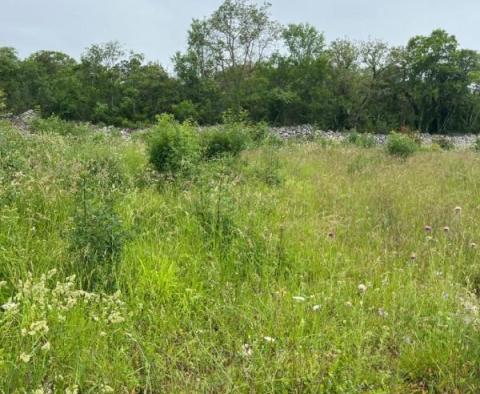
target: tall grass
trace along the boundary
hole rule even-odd
[[[401,161],[378,149],[361,149],[350,146],[323,146],[317,142],[260,147],[243,152],[240,156],[199,163],[193,178],[166,181],[158,178],[148,165],[148,151],[141,140],[126,141],[116,136],[100,137],[93,133],[72,137],[43,132],[25,139],[3,123],[0,134],[2,154],[0,161],[0,282],[0,391],[147,392],[476,392],[480,390],[479,250],[480,240],[479,220],[480,158],[475,152],[421,152]],[[82,264],[82,255],[75,247],[76,218],[82,209],[82,184],[87,178],[90,203],[108,207],[128,237],[122,238],[121,251],[108,256],[114,285],[105,280],[92,288],[85,285],[82,269],[72,278],[72,268]],[[101,227],[82,230],[105,234]]]

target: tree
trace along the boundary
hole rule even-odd
[[[324,54],[325,44],[325,39],[323,34],[319,32],[316,28],[308,24],[289,24],[282,32],[282,37],[288,50],[288,59],[294,64],[302,64],[314,61]]]
[[[187,77],[189,81],[197,81],[202,78],[211,78],[220,86],[227,108],[230,107],[237,111],[241,110],[242,89],[243,83],[252,73],[255,67],[264,60],[271,50],[279,35],[279,28],[278,24],[270,20],[268,12],[270,7],[268,3],[258,6],[245,0],[225,0],[222,4],[209,18],[202,20],[194,20],[189,31],[187,54],[177,54],[174,59],[177,73],[180,77]]]
[[[478,52],[460,49],[457,39],[443,30],[434,30],[430,36],[417,36],[411,39],[402,53],[401,62],[398,67],[403,70],[402,91],[410,104],[414,114],[415,127],[421,130],[436,133],[469,127],[472,125],[462,124],[465,117],[464,111],[472,105],[471,101],[474,97],[471,90],[472,76],[479,68]]]

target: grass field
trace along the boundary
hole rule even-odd
[[[480,291],[480,155],[474,152],[421,151],[406,159],[391,157],[381,148],[361,148],[317,142],[289,143],[280,147],[264,146],[242,152],[242,156],[203,163],[190,178],[167,181],[158,177],[150,167],[143,138],[127,139],[90,133],[75,137],[44,133],[25,138],[2,123],[0,127],[0,329],[0,392],[131,393],[251,392],[328,393],[476,393],[480,391]]]

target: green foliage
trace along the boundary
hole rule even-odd
[[[248,147],[251,141],[247,128],[244,124],[240,123],[235,124],[228,124],[221,126],[213,127],[206,130],[201,133],[201,142],[203,149],[204,156],[208,159],[213,159],[228,155],[237,156],[240,152]]]
[[[158,117],[156,126],[151,129],[151,134],[149,137],[149,152],[150,162],[159,173],[173,176],[189,172],[197,162],[200,156],[200,147],[198,133],[189,122],[179,123],[170,115],[165,114]]]
[[[194,177],[158,184],[156,176],[148,171],[149,149],[143,134],[126,140],[115,135],[89,134],[77,139],[55,133],[36,133],[26,136],[0,121],[0,392],[230,392],[234,391],[275,392],[479,392],[479,274],[478,265],[480,238],[478,201],[480,166],[474,151],[441,151],[417,155],[414,159],[400,162],[378,149],[360,149],[347,145],[324,147],[321,140],[291,142],[278,147],[266,144],[243,151],[241,158],[229,156],[198,163]]]
[[[6,96],[3,90],[1,88],[0,90],[0,115],[4,113],[7,107],[6,104]]]
[[[393,132],[388,136],[387,143],[387,150],[389,154],[405,158],[413,154],[417,151],[419,147],[417,143],[410,137],[408,135],[394,132]]]
[[[438,145],[441,149],[446,150],[450,150],[454,149],[454,144],[448,137],[442,136],[437,136],[432,139],[432,142]]]
[[[70,247],[75,259],[73,270],[79,278],[85,288],[91,289],[100,288],[112,288],[116,283],[116,274],[123,246],[126,240],[126,234],[120,218],[116,213],[112,201],[98,204],[92,204],[88,201],[81,201],[73,218],[73,227],[70,236]]]
[[[474,145],[474,150],[477,150],[475,151],[480,152],[480,138],[477,138]]]
[[[376,144],[374,136],[370,134],[361,134],[357,132],[351,132],[347,137],[347,142],[356,146],[364,148],[370,148],[374,146]]]
[[[172,107],[173,114],[180,122],[189,121],[194,121],[198,120],[199,116],[198,111],[195,104],[190,100],[184,100],[178,104],[174,104]]]
[[[57,134],[65,136],[75,136],[79,137],[93,132],[93,130],[90,125],[70,122],[63,120],[57,116],[53,116],[46,118],[42,118],[38,117],[34,119],[31,126],[34,132],[39,133],[50,133]]]

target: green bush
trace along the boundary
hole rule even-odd
[[[404,157],[408,157],[414,153],[418,150],[419,146],[412,138],[405,134],[402,134],[394,132],[389,135],[387,142],[387,149],[388,153],[395,156]]]
[[[153,128],[148,140],[149,148],[149,160],[156,170],[160,173],[174,176],[180,174],[188,172],[198,160],[200,156],[200,147],[198,135],[192,124],[187,122],[181,123],[177,122],[172,115],[164,114],[157,118],[157,125]]]
[[[454,147],[454,145],[452,141],[446,137],[444,136],[437,136],[432,139],[432,141],[433,143],[438,145],[442,150],[452,150]]]
[[[480,138],[477,138],[475,142],[473,148],[474,146],[474,150],[477,150],[475,151],[480,152]]]
[[[251,142],[251,138],[246,128],[241,122],[237,124],[230,124],[208,129],[201,134],[201,142],[205,158],[210,159],[226,156],[237,156],[240,152],[248,147]]]
[[[74,270],[85,288],[92,289],[100,287],[105,288],[112,288],[115,284],[116,263],[120,258],[121,252],[126,239],[126,234],[121,221],[114,209],[112,202],[105,202],[95,205],[83,201],[79,206],[73,218],[73,227],[70,236],[70,249],[76,258],[76,264]]]
[[[65,136],[71,135],[72,136],[79,136],[87,134],[93,130],[89,125],[85,124],[78,123],[65,121],[61,119],[57,116],[52,116],[48,118],[43,118],[39,117],[35,118],[32,122],[32,128],[34,132],[39,133],[44,133],[57,134]]]
[[[369,148],[375,146],[376,142],[374,137],[370,134],[361,134],[357,132],[351,132],[347,137],[347,142],[356,146],[364,148]]]

